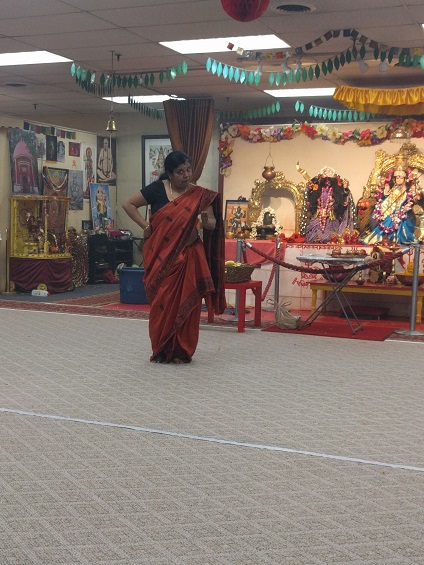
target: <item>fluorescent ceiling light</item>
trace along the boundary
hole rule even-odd
[[[264,90],[264,92],[278,98],[303,97],[322,97],[333,96],[336,88],[307,88],[303,89],[291,89],[269,90]]]
[[[160,103],[170,99],[179,100],[186,100],[183,98],[179,98],[175,96],[161,95],[149,95],[143,96],[133,96],[131,97],[133,101],[143,103]],[[111,101],[115,103],[122,104],[128,104],[128,96],[119,96],[117,97],[103,97],[104,100]]]
[[[245,50],[270,49],[282,49],[290,47],[288,44],[274,35],[257,35],[255,36],[246,36],[219,38],[214,38],[194,40],[189,40],[162,42],[160,44],[182,54],[222,52],[228,51],[228,44],[230,43],[237,47],[241,47]]]
[[[0,53],[0,66],[11,66],[35,64],[60,63],[65,62],[70,62],[73,60],[45,51],[32,51],[34,52]]]

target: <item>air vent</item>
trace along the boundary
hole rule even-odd
[[[305,3],[299,4],[282,4],[278,3],[275,7],[274,10],[279,13],[290,14],[301,14],[310,12],[315,11],[316,7]]]

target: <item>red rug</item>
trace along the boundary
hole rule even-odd
[[[312,335],[324,337],[332,337],[354,339],[376,341],[383,341],[389,337],[400,326],[394,322],[388,323],[382,323],[382,321],[361,321],[362,330],[360,329],[353,333],[346,319],[327,319],[321,320],[317,319],[311,324],[299,330],[291,330],[281,329],[274,325],[268,328],[264,328],[262,331],[289,333],[301,335]],[[354,329],[357,326],[353,325]]]

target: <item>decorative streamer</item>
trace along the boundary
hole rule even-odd
[[[138,71],[132,74],[127,75],[115,74],[113,75],[102,73],[99,78],[99,82],[96,82],[97,75],[96,71],[87,70],[83,68],[78,64],[74,62],[71,65],[70,70],[71,76],[75,77],[76,81],[83,89],[101,96],[106,95],[111,92],[112,82],[114,89],[121,89],[153,86],[157,79],[161,84],[165,80],[174,80],[177,76],[186,75],[188,71],[188,65],[184,60],[182,63],[174,67],[152,72],[146,72]]]
[[[240,111],[236,111],[220,112],[220,120],[226,121],[237,120],[241,120],[259,118],[269,116],[280,111],[281,107],[278,101],[277,102],[265,107],[253,109],[253,110]]]
[[[320,119],[332,121],[362,121],[377,117],[376,114],[365,112],[359,112],[352,110],[340,110],[311,105],[308,110],[309,116]],[[298,100],[294,105],[296,112],[303,113],[305,109],[304,103]]]
[[[150,118],[155,119],[165,119],[165,114],[164,110],[160,109],[155,109],[145,105],[135,100],[130,96],[128,96],[128,104],[135,110]]]
[[[399,66],[420,67],[424,70],[424,51],[419,48],[410,48],[392,47],[375,41],[363,35],[354,29],[334,30],[328,32],[314,41],[300,47],[295,48],[293,57],[300,57],[310,50],[328,40],[339,37],[342,32],[344,37],[354,40],[353,46],[320,63],[305,66],[298,70],[280,71],[280,72],[263,70],[262,75],[268,75],[269,86],[285,86],[289,84],[311,81],[319,77],[321,73],[325,76],[358,59],[363,59],[367,53],[366,45],[372,50],[374,58],[382,62],[386,60],[389,65],[393,62],[395,55],[398,55],[398,62]],[[207,71],[232,81],[253,85],[258,85],[261,79],[261,75],[253,71],[247,71],[242,68],[228,65],[214,59],[208,58],[206,65]],[[286,56],[284,52],[269,53],[246,51],[239,47],[238,51],[245,55],[246,60],[267,61],[275,59],[281,60]],[[356,45],[357,41],[360,45],[359,51]]]

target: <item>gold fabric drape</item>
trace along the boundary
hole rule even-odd
[[[414,114],[424,114],[424,87],[419,87],[400,89],[374,89],[358,88],[346,86],[338,86],[335,91],[333,98],[350,109],[362,112],[366,112],[400,116]]]
[[[209,149],[213,129],[214,117],[214,104],[212,99],[197,99],[193,100],[168,100],[163,103],[168,131],[172,147],[174,151],[182,151],[189,155],[192,159],[193,171],[193,182],[197,182],[202,173]]]

